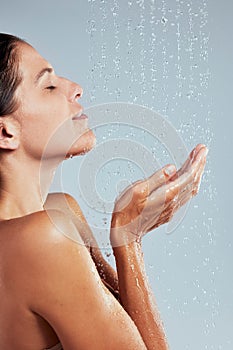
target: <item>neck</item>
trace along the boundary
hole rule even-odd
[[[1,159],[0,168],[0,221],[23,216],[38,211],[44,210],[44,203],[46,199],[58,162],[49,160],[43,161],[43,165],[40,160],[34,160],[18,159],[12,156]]]

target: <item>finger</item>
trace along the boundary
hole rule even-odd
[[[193,150],[190,154],[189,159],[188,157],[189,162],[187,162],[186,170],[188,165],[194,163],[196,159],[199,159],[200,158],[200,154],[202,154],[204,150],[207,151],[207,147],[203,144],[198,144]]]
[[[172,218],[174,214],[175,210],[175,208],[173,207],[168,210],[164,211],[160,216],[156,224],[157,225],[161,225],[166,223],[170,221]]]
[[[199,144],[190,152],[189,156],[185,162],[182,166],[177,172],[170,180],[173,180],[184,173],[187,169],[192,163],[194,161],[195,157],[199,152],[202,149],[200,148],[207,147],[203,144]]]
[[[178,177],[179,176],[186,171],[187,166],[189,165],[194,158],[195,153],[198,151],[199,147],[199,145],[197,145],[190,153],[188,157],[184,163],[181,167],[177,172],[175,175],[178,175],[175,177]],[[171,180],[173,180],[176,178],[174,177],[172,177]]]
[[[151,231],[164,224],[170,221],[172,217],[171,217],[167,216],[169,217],[164,217],[159,219],[149,230],[150,231]]]
[[[184,205],[195,196],[198,192],[200,188],[201,179],[202,177],[206,161],[206,151],[202,150],[202,154],[199,155],[196,160],[196,165],[197,165],[199,161],[200,164],[195,177],[195,181],[190,183],[186,183],[188,184],[182,189],[182,187],[180,188],[180,192],[175,196],[173,198],[168,204],[166,209],[168,212],[172,211],[171,217],[173,216],[178,209]]]
[[[200,162],[199,165],[196,175],[195,182],[199,182],[203,174],[206,163],[206,157],[203,157]]]
[[[161,219],[165,217],[170,214],[173,210],[176,203],[171,201],[168,203],[166,203],[166,188],[167,187],[163,186],[158,189],[155,191],[148,197],[146,206],[144,211],[141,212],[141,216],[142,214],[145,219],[146,217],[146,225],[145,230],[149,227],[151,228],[157,225],[157,222],[161,222]]]
[[[181,190],[177,192],[182,192],[187,189],[188,191],[193,186],[194,186],[197,181],[199,181],[200,176],[203,172],[206,161],[206,156],[208,152],[208,149],[204,146],[205,147],[200,147],[200,148],[194,159],[191,164],[187,167],[185,172],[174,181],[170,183],[172,183],[174,187],[177,187]],[[171,187],[171,188],[171,193],[173,189],[173,193],[175,188]]]
[[[196,176],[195,183],[194,181],[194,186],[192,192],[193,195],[196,195],[198,192],[200,188],[202,178],[204,171],[205,163],[200,169]]]
[[[194,182],[196,183],[199,182],[203,173],[206,162],[206,156],[208,152],[208,149],[203,149],[205,148],[201,149],[196,157],[189,170],[187,171],[191,171],[192,174],[194,178]]]
[[[199,178],[204,168],[206,152],[206,146],[202,147],[202,145],[198,145],[197,149],[198,151],[198,157],[196,157],[194,162],[187,167],[187,171],[180,175],[179,177],[172,181],[165,181],[164,169],[162,169],[149,178],[150,184],[150,192],[151,192],[147,203],[149,208],[150,206],[152,209],[155,203],[162,208],[162,212],[166,209],[167,205],[171,205],[173,201],[179,202],[186,194],[192,197],[192,193],[196,188],[196,183],[199,183]],[[190,158],[194,156],[194,151]]]
[[[186,193],[192,191],[192,190],[194,186],[194,181],[196,174],[192,168],[190,168],[190,170],[181,175],[175,180],[171,182],[169,182],[166,186],[166,203],[176,200],[180,200],[180,194],[181,196],[184,192]]]
[[[176,208],[176,211],[181,207],[183,206],[194,197],[194,196],[193,192],[189,193],[186,193],[184,194],[179,202],[179,203]]]
[[[153,217],[153,221],[148,225],[148,221],[147,224],[144,231],[147,232],[152,230],[165,223],[169,222],[173,216],[176,209],[177,203],[173,202],[168,203],[167,205],[164,203],[162,211],[161,210],[160,214],[156,215]],[[148,228],[148,227],[150,227],[149,231]]]
[[[177,205],[175,207],[175,211],[177,211],[180,207],[184,205],[196,195],[197,195],[198,192],[200,188],[200,181],[195,182],[197,183],[193,183],[193,186],[191,186],[188,188],[186,187],[185,191],[181,192],[177,201]]]
[[[169,164],[167,165],[150,176],[146,181],[148,187],[149,193],[150,194],[158,188],[163,185],[176,173],[176,169],[175,165],[171,164]]]

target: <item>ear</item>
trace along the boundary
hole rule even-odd
[[[19,127],[17,122],[7,118],[8,117],[2,117],[4,118],[0,118],[0,149],[11,150],[16,150],[19,146]]]

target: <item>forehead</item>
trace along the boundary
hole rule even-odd
[[[25,44],[22,44],[20,48],[19,63],[19,68],[21,75],[22,73],[23,80],[34,79],[36,75],[40,70],[49,66],[51,66],[34,48],[29,45]]]

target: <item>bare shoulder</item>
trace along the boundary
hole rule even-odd
[[[48,209],[31,214],[26,216],[21,219],[20,226],[23,228],[24,234],[28,239],[32,238],[34,242],[38,239],[42,242],[45,240],[48,244],[50,240],[52,244],[59,239],[63,241],[65,236],[78,242],[82,244],[82,240],[79,234],[70,217],[62,210],[57,208],[58,209]]]
[[[79,348],[88,349],[128,349],[144,349],[144,345],[137,329],[130,317],[103,284],[88,251],[85,246],[70,238],[70,232],[76,229],[63,213],[58,210],[52,210],[50,213],[42,212],[32,215],[30,227],[37,230],[36,241],[34,245],[34,253],[28,258],[28,268],[30,283],[30,291],[27,296],[30,310],[44,318],[55,331],[65,349],[72,350]],[[51,213],[56,225],[50,218]]]
[[[70,194],[65,192],[51,192],[53,193],[49,193],[46,200],[47,202],[52,201],[57,201],[58,199],[59,203],[61,201],[72,201],[77,203],[77,202],[74,197]]]
[[[82,221],[86,222],[86,220],[79,205],[77,201],[74,197],[67,193],[58,192],[56,193],[50,193],[47,198],[45,204],[45,208],[48,209],[55,209],[60,210],[67,214],[67,213],[75,215]]]
[[[12,239],[10,235],[8,241],[12,241],[12,250],[19,261],[18,268],[21,271],[28,271],[28,278],[27,283],[31,286],[34,282],[39,283],[39,279],[36,281],[32,281],[33,274],[31,272],[33,268],[42,268],[43,263],[47,264],[49,258],[52,258],[54,249],[65,246],[67,242],[72,240],[76,242],[80,245],[84,245],[76,227],[74,225],[72,221],[62,211],[53,209],[51,210],[46,210],[33,213],[20,218],[14,219],[5,224],[4,230],[11,233]]]

